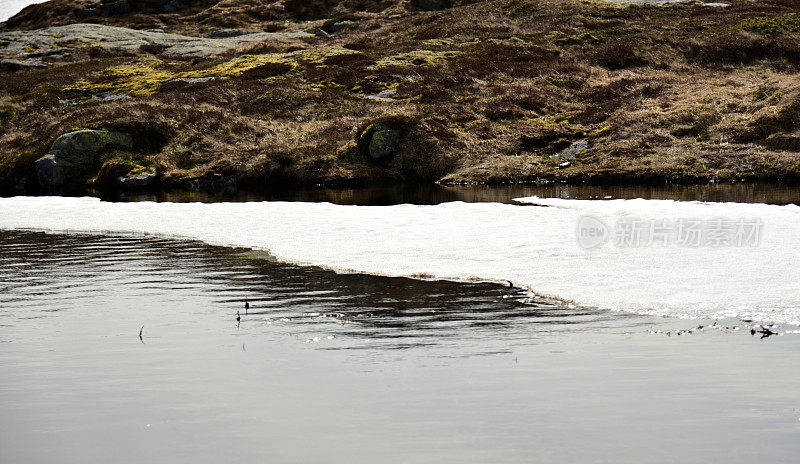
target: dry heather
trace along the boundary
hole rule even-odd
[[[167,185],[179,185],[182,178],[213,173],[237,175],[240,185],[258,189],[307,185],[356,185],[401,182],[515,182],[541,179],[602,182],[691,182],[755,180],[797,182],[800,177],[800,20],[798,0],[733,0],[726,10],[693,5],[621,7],[610,2],[565,0],[512,0],[456,1],[453,8],[432,12],[419,11],[405,1],[208,1],[195,2],[187,11],[171,14],[139,13],[93,21],[137,27],[161,27],[174,32],[201,34],[223,26],[252,30],[336,30],[326,37],[258,45],[206,59],[171,59],[150,48],[122,56],[85,46],[47,69],[0,74],[0,178],[6,191],[32,186],[32,164],[61,133],[80,128],[121,129],[135,134],[140,143],[134,152],[107,154],[115,163],[155,166]],[[387,124],[403,129],[402,153],[389,163],[371,163],[358,137],[373,124]],[[10,29],[77,21],[71,11],[80,0],[58,0],[51,6],[29,9],[7,24]],[[381,93],[389,98],[366,98]]]

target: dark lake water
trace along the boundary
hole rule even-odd
[[[714,323],[582,309],[553,301],[533,300],[524,292],[493,284],[471,284],[345,274],[273,262],[265,253],[165,239],[0,231],[0,463],[73,462],[452,462],[792,462],[800,450],[800,336],[790,333],[764,339],[751,336],[744,321],[720,321],[717,326],[678,336],[675,331]],[[252,305],[244,315],[244,299]]]
[[[406,203],[419,204],[435,204],[454,201],[473,202],[510,202],[515,198],[534,196],[545,198],[584,199],[628,199],[635,198],[692,201],[786,204],[800,204],[800,186],[759,183],[682,185],[669,184],[659,185],[632,185],[610,186],[579,184],[546,183],[542,184],[476,185],[407,185],[342,189],[310,189],[290,191],[262,192],[239,192],[235,194],[221,194],[188,192],[136,193],[94,194],[110,201],[169,201],[174,202],[197,201],[209,202],[214,201],[321,201],[339,204],[370,205],[389,205]]]

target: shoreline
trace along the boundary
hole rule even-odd
[[[190,238],[212,244],[264,249],[282,261],[366,274],[446,278],[454,280],[507,280],[540,294],[553,295],[589,306],[666,314],[691,314],[712,317],[734,316],[774,322],[798,322],[797,282],[786,276],[797,266],[790,258],[797,245],[791,238],[798,221],[798,205],[680,202],[664,200],[612,200],[608,201],[526,198],[519,204],[451,202],[427,205],[402,204],[378,208],[324,203],[260,202],[238,203],[112,203],[93,198],[19,197],[0,200],[2,228],[60,231],[111,232]],[[756,242],[690,245],[631,245],[607,243],[587,250],[576,238],[576,226],[587,214],[615,227],[625,217],[668,221],[674,225],[682,218],[723,219],[733,224],[736,218],[757,218],[765,231]],[[730,273],[730,265],[748,267],[748,273]]]
[[[691,201],[778,204],[800,204],[800,185],[753,182],[686,184],[604,184],[553,182],[519,182],[499,184],[397,184],[385,186],[327,187],[318,186],[306,188],[263,190],[249,190],[244,188],[228,191],[149,190],[104,190],[90,189],[55,196],[74,197],[88,196],[110,201],[201,202],[205,203],[224,202],[271,201],[327,202],[337,204],[386,206],[406,203],[423,205],[459,201],[470,203],[487,202],[515,204],[514,199],[524,197],[587,199],[605,200],[610,199],[657,199]],[[1,197],[20,196],[12,193]],[[45,193],[36,196],[54,196]]]

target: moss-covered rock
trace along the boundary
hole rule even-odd
[[[81,184],[95,167],[97,157],[101,152],[113,148],[133,148],[133,140],[130,134],[100,130],[80,130],[61,135],[56,140],[47,154],[35,161],[36,174],[40,185],[45,190],[57,189]]]
[[[380,160],[392,157],[398,152],[402,133],[401,130],[385,128],[380,128],[373,133],[368,147],[368,151],[371,158],[376,160]]]

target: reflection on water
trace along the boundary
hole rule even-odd
[[[218,194],[191,192],[133,193],[95,194],[109,201],[167,201],[176,202],[199,201],[203,202],[228,201],[304,201],[376,206],[407,203],[416,204],[435,204],[454,201],[475,202],[510,202],[515,198],[534,196],[545,198],[586,199],[635,198],[674,200],[782,204],[800,204],[800,186],[792,186],[760,183],[681,185],[666,184],[662,185],[636,185],[614,186],[590,185],[572,185],[560,183],[536,184],[480,185],[403,185],[387,187],[374,187],[347,189],[311,189],[295,191],[283,191],[264,193],[241,192],[234,194]]]
[[[452,340],[502,339],[506,342],[535,340],[537,335],[575,330],[596,331],[611,324],[618,330],[627,323],[645,323],[634,317],[595,310],[579,309],[558,301],[550,301],[529,295],[522,290],[489,283],[461,283],[372,276],[361,274],[340,274],[312,267],[302,267],[275,262],[265,254],[250,250],[208,246],[197,242],[172,241],[156,238],[51,235],[31,232],[1,231],[0,269],[2,320],[13,328],[21,319],[54,316],[62,309],[117,304],[118,300],[152,298],[159,306],[196,301],[197,306],[232,319],[237,310],[244,313],[243,302],[247,299],[251,306],[248,314],[243,314],[242,327],[249,330],[276,330],[309,340],[337,339],[336,349],[365,348],[393,349],[444,344]]]
[[[558,302],[532,301],[521,292],[493,284],[472,284],[348,275],[272,262],[263,253],[146,237],[70,236],[18,231],[0,233],[0,463],[55,462],[63,463],[374,462],[608,462],[625,463],[722,462],[787,462],[800,451],[797,354],[800,336],[752,337],[748,333],[713,330],[682,336],[649,335],[650,329],[692,328],[699,323],[574,308]],[[244,298],[253,305],[245,315]]]

